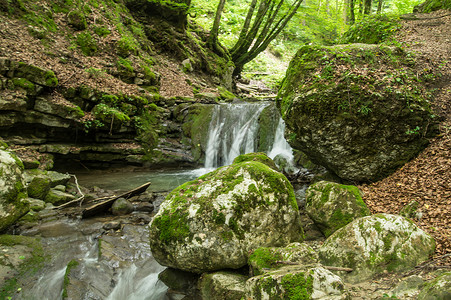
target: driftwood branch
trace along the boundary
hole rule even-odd
[[[425,269],[431,265],[438,262],[439,261],[448,257],[451,257],[451,253],[449,253],[444,255],[443,255],[425,262],[419,265],[418,265],[412,270],[404,274],[403,277],[406,277],[418,272],[419,272],[424,269]],[[451,266],[449,265],[444,265],[446,266],[441,266],[433,267],[437,269],[442,268],[450,268]]]
[[[147,190],[148,187],[150,186],[151,182],[142,185],[136,188],[126,192],[117,196],[113,196],[106,200],[99,203],[93,205],[87,208],[82,211],[82,218],[87,218],[106,211],[111,208],[112,204],[113,206],[114,201],[120,198],[125,198],[127,199],[134,196],[142,193]]]
[[[352,272],[353,270],[354,269],[343,267],[325,266],[323,266],[325,269],[333,271],[339,271]],[[276,261],[276,264],[294,265],[303,265],[303,264],[295,262],[285,261]]]
[[[69,174],[70,176],[74,178],[77,190],[80,196],[80,197],[76,199],[53,208],[55,209],[59,209],[71,206],[73,204],[79,202],[80,207],[81,206],[83,201],[85,198],[85,196],[81,190],[79,186],[77,178],[75,175]]]

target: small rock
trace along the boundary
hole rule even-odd
[[[108,230],[117,230],[121,228],[121,222],[119,221],[111,221],[109,222],[108,222],[103,225],[103,229]]]
[[[66,186],[62,185],[58,185],[54,187],[54,189],[59,191],[66,192]]]
[[[54,205],[60,205],[75,199],[77,198],[71,194],[66,193],[59,190],[54,189],[50,189],[50,190],[45,198],[45,202],[50,203],[52,203]]]
[[[132,204],[127,200],[124,198],[119,198],[113,203],[112,208],[112,214],[115,215],[125,215],[130,213],[133,212],[134,208]]]
[[[152,213],[154,209],[154,205],[151,203],[145,202],[141,202],[143,203],[139,203],[136,207],[137,212],[138,211]]]

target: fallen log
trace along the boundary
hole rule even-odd
[[[87,208],[82,211],[82,218],[86,218],[91,217],[98,214],[106,211],[110,209],[114,202],[116,200],[120,198],[125,198],[127,199],[136,195],[138,195],[142,193],[147,190],[148,187],[150,186],[151,182],[142,185],[136,188],[126,192],[117,196],[113,196],[106,200],[99,203],[93,205]]]

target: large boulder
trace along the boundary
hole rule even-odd
[[[354,186],[337,184],[332,182],[321,181],[309,186],[306,192],[306,198],[305,209],[307,213],[324,235],[328,237],[334,232],[354,220],[358,218],[370,215],[370,212],[362,198],[358,188]]]
[[[160,264],[187,271],[199,273],[229,268],[239,268],[245,266],[250,252],[261,246],[283,246],[302,239],[303,235],[300,223],[298,209],[292,186],[284,175],[259,162],[252,161],[234,164],[221,168],[190,182],[186,183],[172,191],[161,205],[159,211],[150,224],[150,244],[153,255]]]
[[[451,272],[447,272],[438,276],[433,280],[425,285],[418,296],[417,300],[442,300],[451,299]]]
[[[341,278],[319,265],[315,266],[289,266],[257,276],[250,278],[246,283],[246,293],[244,299],[319,299],[330,300],[349,299],[349,295],[345,290],[344,284]]]
[[[22,162],[12,153],[0,149],[0,231],[4,230],[29,211],[29,208],[26,201],[22,200],[27,197],[22,171],[24,168]]]
[[[415,63],[411,55],[396,47],[362,44],[328,46],[305,46],[301,48],[291,62],[278,95],[277,104],[286,123],[286,135],[292,147],[305,153],[312,162],[325,167],[343,179],[350,181],[375,181],[387,176],[415,156],[426,147],[429,138],[438,134],[438,118],[434,116],[430,107],[427,88],[419,81],[427,81],[431,74],[421,74],[419,79],[417,72],[412,67]]]
[[[428,259],[435,251],[435,241],[431,236],[416,226],[413,222],[398,215],[378,214],[355,220],[346,226],[338,230],[327,239],[319,250],[320,261],[325,265],[331,266],[352,268],[353,272],[346,275],[346,279],[352,282],[363,281],[386,271],[393,272],[401,272],[409,269]]]

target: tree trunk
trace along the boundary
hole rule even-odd
[[[377,13],[380,14],[382,12],[383,0],[379,0],[378,4]]]
[[[209,38],[207,42],[208,46],[212,49],[215,50],[217,46],[219,31],[219,27],[222,14],[223,10],[224,10],[225,2],[227,0],[220,0],[217,9],[215,16],[214,22],[211,30]]]
[[[364,13],[365,15],[369,15],[371,13],[372,1],[373,0],[364,0]]]
[[[349,0],[349,21],[351,25],[355,23],[355,14],[354,9],[355,1],[353,0]]]

